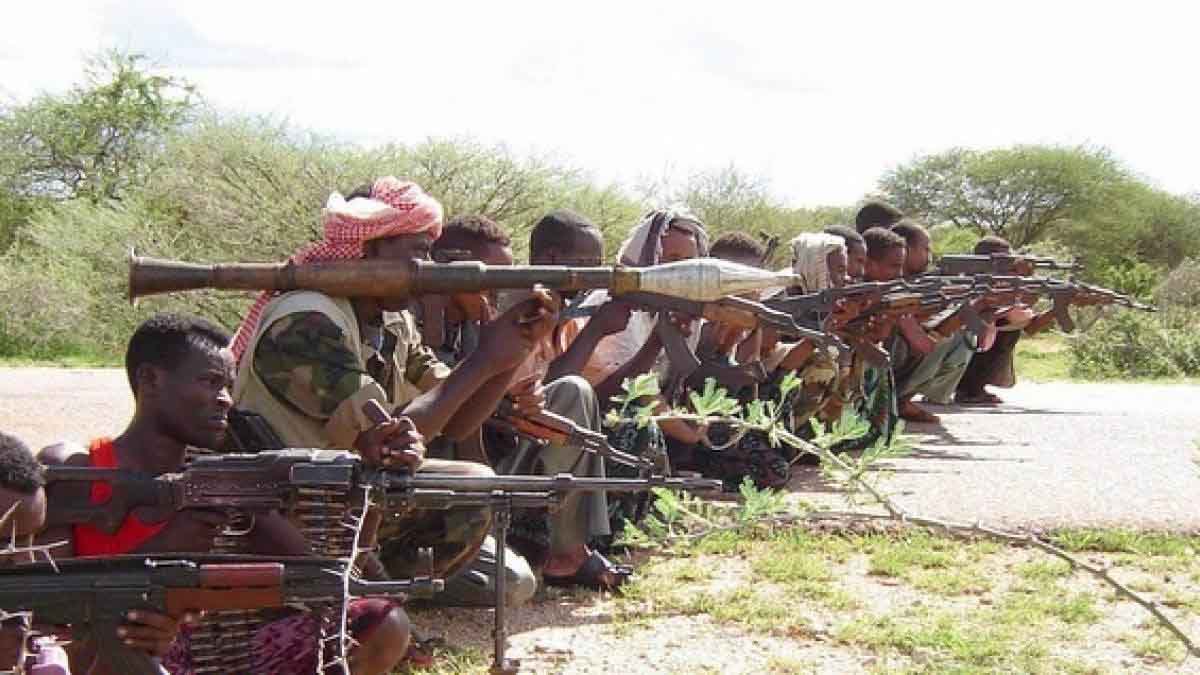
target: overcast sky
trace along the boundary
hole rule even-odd
[[[959,145],[983,148],[1019,143],[1104,144],[1151,181],[1172,192],[1200,191],[1197,75],[1200,2],[999,2],[713,2],[523,1],[261,3],[248,0],[92,2],[17,0],[6,4],[0,35],[0,94],[11,101],[78,82],[83,55],[105,45],[141,51],[197,84],[208,100],[224,110],[274,114],[302,127],[364,143],[418,141],[430,136],[463,136],[556,154],[603,180],[632,181],[642,175],[680,175],[733,163],[767,178],[775,192],[796,207],[853,202],[871,189],[882,172],[917,155]]]

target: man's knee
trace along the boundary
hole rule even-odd
[[[511,556],[506,560],[508,577],[506,581],[506,607],[516,607],[529,603],[533,598],[537,589],[537,580],[533,571],[523,556]]]
[[[411,624],[405,611],[399,607],[395,607],[380,621],[361,646],[363,658],[358,659],[363,672],[383,674],[392,672],[405,658],[411,637]]]
[[[598,416],[598,405],[594,389],[588,380],[578,375],[565,375],[546,385],[545,395],[546,401],[545,405],[547,410],[566,416],[578,423],[584,423],[593,417]]]

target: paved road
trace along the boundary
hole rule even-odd
[[[1200,437],[1200,386],[1180,385],[1104,384],[1025,384],[1004,393],[1008,403],[997,408],[932,409],[944,417],[941,429],[922,424],[909,429],[919,437],[919,449],[913,456],[890,463],[893,474],[882,484],[903,506],[922,514],[1009,526],[1122,525],[1147,528],[1200,531],[1200,467],[1193,463]],[[0,429],[15,433],[36,447],[62,438],[84,441],[96,435],[118,433],[133,410],[124,373],[117,369],[71,369],[21,368],[0,370]],[[823,487],[812,472],[798,481],[819,492]]]
[[[1048,383],[1023,385],[1002,394],[1007,403],[994,408],[929,408],[943,417],[943,426],[913,425],[908,429],[918,440],[916,452],[910,457],[887,464],[893,473],[880,484],[897,502],[914,513],[964,521],[1011,526],[1129,526],[1138,528],[1200,531],[1200,467],[1195,463],[1200,439],[1200,387],[1190,385]],[[811,473],[800,482],[817,485]]]
[[[35,448],[63,439],[85,442],[94,437],[119,433],[132,415],[132,399],[124,371],[119,369],[4,368],[0,368],[0,430],[15,434]]]

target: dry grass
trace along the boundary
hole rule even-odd
[[[877,534],[816,533],[791,529],[750,538],[727,534],[692,547],[643,561],[636,579],[618,599],[585,593],[552,594],[517,612],[512,651],[524,659],[523,669],[535,673],[666,672],[844,673],[849,672],[1020,672],[1037,673],[1200,672],[1198,664],[1183,660],[1183,649],[1132,603],[1116,600],[1110,589],[1033,550],[951,539],[918,530]],[[1057,539],[1091,561],[1112,564],[1119,579],[1142,581],[1148,595],[1164,603],[1187,632],[1200,635],[1200,561],[1193,553],[1200,538],[1107,531],[1062,532]],[[486,633],[478,631],[440,661],[433,673],[484,672],[490,660]],[[460,611],[414,615],[417,624],[463,621]],[[471,623],[478,627],[491,616],[482,611]]]

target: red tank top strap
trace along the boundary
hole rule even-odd
[[[117,531],[110,535],[90,525],[77,525],[72,528],[76,555],[81,556],[119,555],[130,552],[155,535],[165,526],[166,522],[147,524],[136,517],[133,513],[129,513]],[[101,438],[93,441],[89,446],[90,466],[97,468],[117,468],[116,448],[111,438]],[[111,499],[113,490],[110,483],[103,481],[92,481],[90,491],[90,499],[93,504],[103,504]]]

